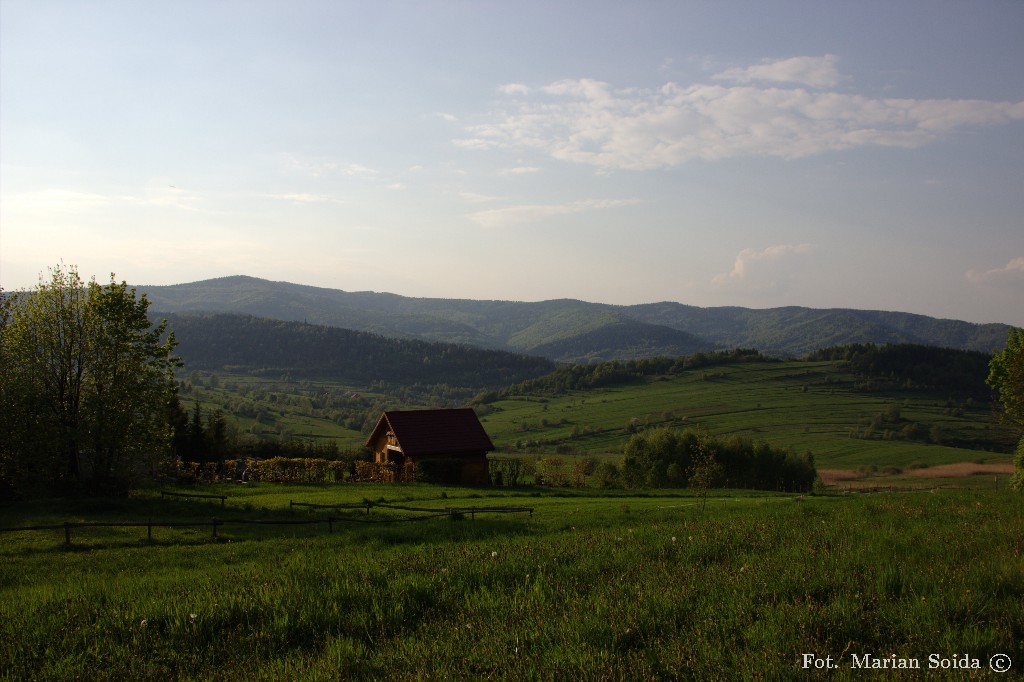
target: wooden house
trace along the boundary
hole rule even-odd
[[[487,453],[496,449],[473,410],[469,408],[398,411],[387,411],[382,414],[366,443],[373,450],[375,463],[392,463],[395,476],[407,481],[417,474],[430,480],[477,485],[489,484]]]

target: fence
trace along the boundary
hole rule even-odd
[[[218,537],[218,527],[231,524],[246,525],[312,525],[327,524],[329,533],[333,533],[334,523],[384,524],[421,521],[433,518],[447,517],[453,520],[459,520],[469,514],[472,520],[479,513],[529,513],[532,518],[534,507],[476,507],[432,509],[412,507],[373,502],[350,504],[326,505],[289,501],[289,508],[302,507],[313,509],[354,509],[365,510],[365,516],[369,516],[371,508],[375,507],[421,513],[417,516],[401,518],[387,518],[373,519],[348,516],[332,516],[304,519],[245,519],[239,518],[225,519],[214,517],[208,520],[170,521],[120,521],[116,522],[68,521],[56,524],[0,528],[0,532],[39,531],[64,530],[64,546],[72,546],[72,529],[91,528],[147,528],[147,541],[152,542],[153,528],[194,528],[211,527],[213,539]],[[222,498],[226,496],[210,495],[167,493],[172,496],[210,498]]]
[[[375,521],[380,522],[409,521],[446,516],[453,518],[461,518],[468,514],[474,520],[476,513],[529,513],[532,519],[534,508],[530,507],[447,507],[442,509],[413,507],[368,501],[359,503],[328,505],[290,501],[289,504],[290,508],[301,507],[312,509],[365,509],[365,515],[369,516],[371,508],[376,507],[403,511],[427,513],[429,515],[402,519]]]
[[[168,497],[193,498],[212,499],[220,499],[222,507],[225,506],[225,502],[228,496],[220,495],[189,493],[178,493],[166,491],[160,491],[161,499]]]

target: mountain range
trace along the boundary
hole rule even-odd
[[[751,348],[773,356],[795,357],[826,347],[856,343],[908,343],[987,352],[1004,347],[1009,327],[1002,324],[978,324],[899,312],[791,307],[756,309],[737,307],[698,307],[672,302],[621,306],[566,299],[531,302],[406,297],[389,293],[344,291],[242,276],[234,276],[167,286],[136,286],[138,292],[148,295],[153,313],[232,313],[289,321],[298,321],[378,334],[383,336],[459,344],[535,355],[562,362],[589,362],[657,356],[677,356],[718,349]]]

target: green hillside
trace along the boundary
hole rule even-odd
[[[633,432],[657,427],[701,428],[716,436],[752,438],[801,453],[810,450],[821,468],[893,467],[906,468],[982,460],[1007,461],[1013,437],[994,421],[991,403],[972,395],[976,388],[932,387],[907,379],[887,380],[868,377],[847,360],[769,361],[741,355],[739,361],[722,364],[696,364],[692,357],[620,365],[624,368],[643,366],[641,373],[595,367],[588,376],[571,367],[509,389],[480,394],[475,403],[487,431],[502,454],[618,455]],[[359,446],[382,409],[466,404],[466,394],[412,392],[401,388],[385,389],[306,378],[287,380],[240,375],[200,373],[183,391],[182,402],[200,401],[206,409],[221,409],[233,418],[240,432],[271,438],[331,438],[345,448]]]
[[[942,390],[873,385],[839,362],[790,361],[724,365],[643,378],[624,385],[569,392],[555,396],[532,394],[509,396],[489,404],[484,423],[496,444],[510,451],[538,449],[577,453],[617,452],[635,430],[664,426],[679,428],[699,427],[716,436],[742,436],[803,452],[810,449],[821,468],[847,468],[867,465],[900,467],[921,466],[985,459],[1008,451],[1013,439],[992,421],[991,405],[968,398],[959,399]]]
[[[1008,326],[999,324],[981,325],[896,312],[790,307],[760,310],[734,307],[702,308],[672,302],[627,306],[618,306],[567,299],[532,302],[415,298],[375,292],[351,292],[238,276],[170,286],[138,286],[153,302],[152,310],[165,313],[196,312],[223,312],[326,325],[396,337],[472,345],[544,356],[556,361],[573,362],[687,354],[706,349],[752,348],[783,357],[800,356],[823,347],[856,343],[912,343],[989,352],[1004,345]]]
[[[177,350],[188,368],[272,376],[286,375],[360,384],[382,383],[391,385],[442,384],[476,390],[497,387],[539,376],[552,370],[555,364],[542,358],[458,344],[433,343],[415,339],[400,339],[327,326],[221,313],[217,314],[172,314],[167,318],[179,343]]]

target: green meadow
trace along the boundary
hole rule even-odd
[[[1014,438],[996,423],[990,403],[965,400],[933,389],[870,386],[836,362],[787,361],[720,365],[638,380],[629,384],[550,395],[517,395],[478,405],[483,424],[502,455],[519,453],[619,456],[632,431],[651,427],[702,428],[716,437],[748,437],[801,453],[811,451],[819,468],[854,469],[865,466],[906,468],[975,461],[1009,462]],[[198,399],[205,410],[224,409],[243,432],[334,439],[342,447],[360,447],[366,435],[345,425],[338,414],[316,407],[315,395],[327,392],[359,392],[363,400],[372,400],[374,407],[366,410],[368,419],[379,417],[379,409],[414,408],[420,405],[383,392],[371,393],[366,388],[321,381],[273,381],[238,375],[218,375],[211,389],[209,377],[181,399],[187,408]],[[229,411],[242,396],[252,411],[264,414],[264,422]]]
[[[689,428],[699,426],[715,436],[742,436],[803,452],[810,449],[819,468],[854,468],[865,465],[905,467],[915,464],[931,465],[985,459],[1007,462],[1005,438],[992,420],[991,405],[956,400],[937,391],[900,389],[873,390],[859,386],[860,380],[832,362],[795,361],[726,365],[694,370],[623,386],[594,389],[555,397],[521,396],[492,403],[493,412],[481,418],[496,444],[528,446],[531,442],[564,443],[577,452],[618,452],[630,435],[626,425]]]
[[[419,507],[530,506],[534,513],[400,521],[410,515],[394,510],[335,510],[333,525],[267,526],[224,524],[213,538],[210,528],[155,528],[150,542],[144,528],[76,528],[69,547],[61,530],[3,533],[0,545],[0,675],[4,679],[67,680],[608,679],[892,679],[894,674],[850,667],[873,657],[918,661],[922,668],[899,673],[898,679],[989,679],[992,656],[1009,655],[1013,668],[1002,679],[1019,679],[1024,667],[1024,516],[1019,495],[988,490],[806,496],[728,491],[712,492],[705,505],[689,491],[650,492],[364,485],[298,486],[254,484],[211,486],[190,491],[227,495],[226,505],[210,500],[163,500],[152,491],[119,501],[43,501],[0,509],[0,527],[82,520],[325,519],[329,512],[292,509],[290,501],[335,504],[381,501]],[[830,657],[838,669],[827,671],[802,666]],[[932,654],[941,667],[928,670]]]

